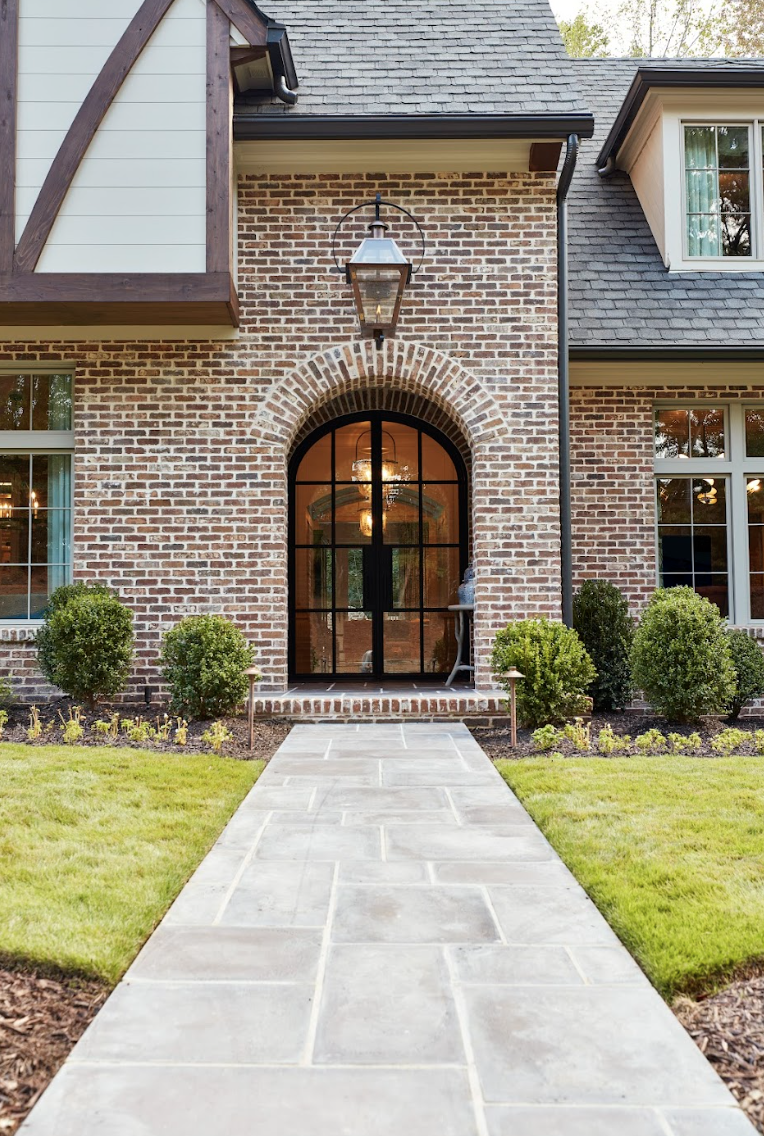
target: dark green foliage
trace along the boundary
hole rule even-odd
[[[492,654],[492,668],[505,689],[509,690],[508,670],[514,666],[526,676],[516,684],[518,716],[523,725],[533,728],[552,723],[559,723],[588,711],[591,704],[585,693],[596,677],[596,670],[577,633],[560,623],[542,619],[512,622],[497,634]]]
[[[573,625],[592,660],[597,672],[597,677],[590,688],[595,710],[623,709],[631,699],[631,671],[629,658],[634,632],[634,622],[629,614],[627,601],[617,587],[605,580],[586,580],[575,597],[573,603]]]
[[[631,655],[632,677],[656,711],[670,720],[681,722],[695,721],[703,715],[723,712],[730,704],[735,690],[735,674],[730,646],[723,619],[717,607],[688,587],[657,589],[645,610],[636,631]]]
[[[105,585],[80,581],[75,583],[61,586],[54,591],[50,597],[43,615],[45,621],[37,633],[35,640],[38,663],[41,671],[45,676],[49,677],[55,665],[54,649],[49,629],[48,621],[51,615],[65,606],[71,599],[82,596],[98,595],[115,596],[115,592]]]
[[[36,637],[38,665],[46,678],[76,700],[83,700],[91,709],[100,697],[111,697],[122,691],[127,683],[133,656],[134,633],[132,613],[112,590],[102,585],[79,583],[58,588],[52,595],[45,613],[43,625]]]
[[[728,628],[726,633],[732,656],[733,665],[736,673],[736,687],[730,703],[730,718],[736,719],[745,703],[764,694],[764,654],[761,648],[748,634],[738,629]]]
[[[185,618],[164,636],[161,656],[162,672],[170,690],[172,712],[203,719],[224,715],[233,711],[245,700],[248,692],[248,679],[244,672],[253,665],[254,649],[235,625],[222,616],[204,615]]]

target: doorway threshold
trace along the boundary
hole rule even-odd
[[[398,721],[414,719],[424,721],[464,721],[472,725],[493,725],[496,719],[506,720],[506,696],[501,689],[479,690],[470,685],[456,684],[449,688],[438,684],[407,681],[397,682],[393,679],[342,683],[298,682],[281,693],[255,694],[254,713],[257,718],[279,717],[297,721]]]

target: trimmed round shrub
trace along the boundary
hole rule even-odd
[[[730,718],[737,719],[744,704],[748,701],[764,694],[764,653],[760,647],[748,634],[738,629],[727,628],[726,633],[730,648],[736,677],[736,686],[730,704]]]
[[[591,710],[591,701],[585,693],[596,677],[596,670],[577,633],[563,624],[545,619],[533,619],[511,623],[496,635],[491,659],[493,671],[504,688],[509,691],[508,669],[515,667],[526,676],[516,684],[518,718],[522,724],[534,729],[543,725],[560,723]]]
[[[724,621],[717,607],[688,587],[659,589],[653,594],[636,630],[631,655],[632,678],[656,711],[672,721],[694,722],[704,715],[724,712],[730,704],[735,690],[735,671]]]
[[[201,719],[218,718],[233,711],[242,704],[248,693],[248,679],[244,671],[253,665],[254,648],[248,644],[241,631],[226,618],[216,615],[186,617],[164,636],[161,654],[162,673],[170,691],[172,712]]]
[[[128,680],[133,657],[134,638],[132,613],[112,590],[103,585],[80,583],[61,587],[54,592],[45,611],[43,625],[36,637],[37,657],[40,670],[50,682],[78,701],[83,701],[92,710],[99,698],[112,697],[124,690]]]
[[[586,580],[573,600],[573,625],[597,670],[597,676],[589,689],[595,710],[622,710],[631,700],[631,672],[629,657],[634,635],[634,622],[629,613],[627,601],[618,588],[607,580]]]

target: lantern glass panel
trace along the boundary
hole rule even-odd
[[[378,328],[390,327],[394,322],[399,293],[403,279],[399,269],[394,268],[353,266],[361,307],[359,314],[362,324]]]

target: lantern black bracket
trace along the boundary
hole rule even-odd
[[[375,221],[381,221],[380,210],[382,206],[394,209],[402,213],[410,219],[416,227],[421,241],[421,254],[416,268],[410,267],[407,280],[407,285],[410,281],[412,276],[421,269],[426,253],[426,244],[424,232],[414,216],[406,209],[396,204],[382,199],[381,195],[378,191],[373,201],[366,201],[350,209],[339,221],[334,231],[331,244],[331,249],[336,271],[345,276],[347,284],[351,282],[348,268],[340,265],[336,252],[336,242],[342,226],[348,218],[360,210],[373,205],[375,212]]]

